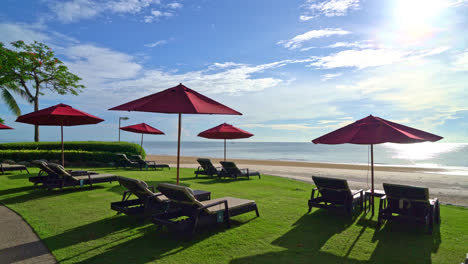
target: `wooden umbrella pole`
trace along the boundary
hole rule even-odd
[[[181,132],[181,113],[179,113],[178,130],[178,139],[177,156],[177,185],[179,185],[179,174],[180,154],[180,150]]]
[[[143,147],[142,149],[143,139],[143,135],[144,135],[142,132],[141,139],[140,152],[140,156],[142,153],[142,151]]]
[[[61,149],[62,153],[61,151],[62,161],[62,165],[64,168],[64,148],[63,133],[63,125],[61,125]]]
[[[226,139],[224,139],[224,161],[226,161]]]

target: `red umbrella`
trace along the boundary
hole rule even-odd
[[[151,95],[114,107],[108,110],[135,111],[146,112],[169,113],[175,113],[179,114],[178,131],[177,168],[177,185],[179,181],[180,145],[181,127],[181,114],[215,114],[238,115],[242,115],[242,114],[199,93],[181,84],[176,86]]]
[[[145,123],[140,123],[142,124],[137,124],[124,127],[122,127],[119,129],[126,131],[137,133],[141,133],[141,145],[140,154],[141,154],[143,147],[142,149],[143,139],[143,135],[146,134],[164,135],[164,132],[161,131],[153,127],[152,127]]]
[[[224,139],[224,160],[226,160],[226,139],[233,139],[248,138],[254,135],[250,133],[245,131],[226,123],[222,124],[202,132],[197,135],[200,137],[202,137],[210,139]]]
[[[10,127],[0,123],[0,129],[14,129]]]
[[[415,143],[429,141],[434,142],[442,139],[442,137],[426,132],[396,123],[377,117],[371,115],[367,117],[313,140],[312,142],[316,144],[341,144],[346,143],[371,145],[371,196],[374,192],[374,175],[373,152],[373,145],[383,143]],[[373,207],[373,198],[371,200],[372,205]]]
[[[63,132],[63,126],[73,126],[91,124],[96,124],[105,120],[73,108],[71,106],[63,104],[59,104],[57,105],[23,115],[17,118],[16,122],[45,126],[61,126],[61,136],[62,158],[62,166],[64,166],[64,155]]]

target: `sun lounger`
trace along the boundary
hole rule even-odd
[[[260,180],[261,176],[260,173],[256,171],[251,171],[247,168],[243,169],[239,169],[234,162],[226,161],[222,161],[219,163],[221,163],[223,170],[221,174],[219,174],[219,177],[228,177],[236,179],[240,177],[246,177],[250,180],[250,176],[258,176]]]
[[[7,171],[14,171],[18,170],[22,173],[23,169],[24,170],[29,174],[29,172],[26,166],[24,165],[17,164],[3,163],[4,162],[0,163],[0,171],[2,175]]]
[[[117,180],[116,175],[108,174],[97,174],[90,172],[83,174],[76,175],[68,172],[59,164],[49,163],[48,165],[58,176],[57,178],[53,177],[48,177],[48,179],[44,181],[42,186],[47,189],[62,188],[70,186],[79,186],[90,185],[91,188],[93,184],[99,183],[110,182]]]
[[[408,220],[421,223],[428,227],[429,233],[432,233],[434,223],[440,224],[440,206],[438,198],[433,199],[429,199],[429,188],[383,183],[385,194],[385,196],[381,198],[379,206],[378,224],[381,225],[384,220],[390,221],[399,219],[402,220]]]
[[[160,169],[166,168],[170,169],[169,165],[165,164],[158,164],[154,161],[147,161],[142,158],[141,155],[131,155],[132,161],[136,162],[139,164],[140,170],[143,168],[149,169],[147,168],[154,168],[155,170],[158,168],[162,168]]]
[[[138,162],[130,160],[125,154],[115,154],[118,156],[118,160],[116,163],[116,167],[118,168],[120,167],[125,168],[129,167],[132,168],[140,167],[140,165]]]
[[[363,203],[364,199],[363,194],[363,190],[352,191],[349,187],[347,181],[343,179],[330,178],[326,177],[312,176],[314,182],[316,186],[312,191],[310,200],[308,201],[309,213],[313,207],[328,209],[332,208],[335,209],[341,209],[349,215],[352,215],[354,209],[359,206],[362,211],[363,207]]]
[[[128,215],[137,216],[146,216],[154,214],[158,212],[163,212],[168,209],[168,204],[169,200],[161,193],[155,193],[154,186],[149,186],[143,181],[136,179],[118,176],[117,177],[118,182],[127,189],[124,193],[121,201],[111,203],[111,209],[117,211],[117,214],[123,213]],[[131,195],[136,196],[136,199],[129,200]]]
[[[222,171],[222,169],[218,167],[219,168],[214,167],[210,159],[201,158],[197,159],[197,160],[200,165],[195,172],[196,178],[198,178],[198,175],[206,175],[211,177],[220,175]]]
[[[56,179],[60,177],[58,173],[56,173],[53,169],[49,167],[49,163],[45,160],[35,160],[31,162],[31,163],[40,169],[40,170],[37,176],[35,176],[29,177],[29,181],[33,183],[34,183],[34,185],[40,184],[47,180],[51,178]],[[66,170],[66,172],[67,172],[73,176],[80,176],[89,174],[94,175],[99,174],[96,172],[80,170]]]
[[[188,232],[192,235],[195,233],[196,229],[202,226],[211,225],[218,223],[226,223],[230,228],[230,217],[238,215],[252,211],[256,212],[257,217],[259,216],[258,209],[255,201],[230,197],[217,198],[212,200],[200,201],[195,198],[193,190],[187,187],[171,184],[163,183],[158,185],[157,189],[169,199],[173,205],[181,209],[175,214],[157,214],[152,217],[153,223],[167,227],[171,230],[183,232]],[[180,216],[187,216],[181,220]]]

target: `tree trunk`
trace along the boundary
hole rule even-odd
[[[35,142],[39,142],[40,141],[39,136],[39,127],[40,126],[36,125],[34,127],[34,140]],[[38,98],[35,98],[34,101],[34,111],[38,111],[39,109],[39,105]]]

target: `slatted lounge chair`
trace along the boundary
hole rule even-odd
[[[148,216],[159,212],[160,213],[169,209],[169,200],[161,193],[155,193],[154,186],[149,186],[143,181],[136,179],[119,176],[116,177],[119,183],[127,189],[124,193],[121,201],[111,203],[111,209],[117,211],[117,214],[123,213],[128,215],[137,216]],[[129,199],[132,194],[136,196],[136,199]]]
[[[2,175],[7,171],[14,171],[18,170],[22,173],[23,169],[24,170],[29,174],[29,172],[26,166],[18,164],[12,164],[8,163],[4,162],[6,163],[0,163],[0,171]]]
[[[362,211],[364,201],[363,190],[351,190],[348,185],[347,181],[343,179],[330,178],[326,177],[312,176],[314,182],[316,186],[312,191],[310,200],[308,201],[309,213],[313,207],[328,209],[342,209],[347,214],[351,216],[354,210],[358,205]]]
[[[158,185],[157,189],[169,199],[173,205],[181,209],[175,214],[159,214],[152,216],[152,222],[162,226],[167,226],[170,230],[193,234],[195,233],[196,229],[202,226],[211,225],[218,223],[225,223],[230,228],[230,217],[238,215],[252,211],[256,212],[258,218],[259,214],[255,201],[230,197],[217,198],[212,200],[200,201],[195,198],[193,190],[187,187],[172,184],[162,183]],[[180,216],[186,216],[182,220]]]
[[[155,170],[158,168],[162,168],[160,169],[166,168],[170,169],[169,165],[165,164],[158,164],[154,161],[147,161],[142,158],[141,155],[131,155],[132,161],[136,162],[139,164],[140,170],[143,168],[149,169],[147,168],[154,168]]]
[[[129,167],[132,168],[140,167],[140,164],[137,162],[131,160],[125,155],[127,154],[115,154],[119,157],[117,163],[116,161],[116,165],[117,169],[119,167],[125,168]]]
[[[228,177],[236,179],[239,177],[246,177],[250,180],[250,176],[258,176],[260,180],[261,176],[260,173],[256,171],[251,171],[247,168],[243,169],[239,169],[234,162],[225,161],[221,161],[221,166],[222,164],[223,172],[219,175],[220,179],[222,177]]]
[[[56,173],[53,169],[49,167],[49,163],[45,160],[35,160],[31,162],[33,164],[40,169],[38,176],[35,176],[29,177],[29,181],[33,183],[35,185],[43,183],[43,182],[48,180],[49,178],[56,179],[60,177],[58,173]],[[97,172],[80,170],[66,170],[66,172],[67,172],[73,176],[80,176],[89,174],[94,175],[98,174]]]
[[[66,171],[61,165],[53,163],[49,163],[48,165],[58,176],[58,178],[54,178],[50,177],[45,181],[43,183],[42,187],[49,189],[59,188],[61,189],[65,187],[72,186],[80,186],[88,185],[93,186],[93,184],[100,183],[108,182],[110,183],[117,180],[116,175],[108,174],[93,174],[89,172],[84,175],[83,174],[79,175],[73,175]]]
[[[222,169],[218,167],[219,168],[214,167],[210,159],[201,158],[197,159],[197,160],[200,165],[195,172],[196,178],[198,178],[198,175],[206,175],[211,177],[220,175],[222,171]]]
[[[434,223],[439,224],[440,222],[440,206],[438,198],[432,199],[429,198],[429,188],[383,183],[384,190],[386,195],[380,199],[379,209],[378,224],[380,226],[384,220],[407,220],[424,224],[428,229],[429,233],[432,233]]]

